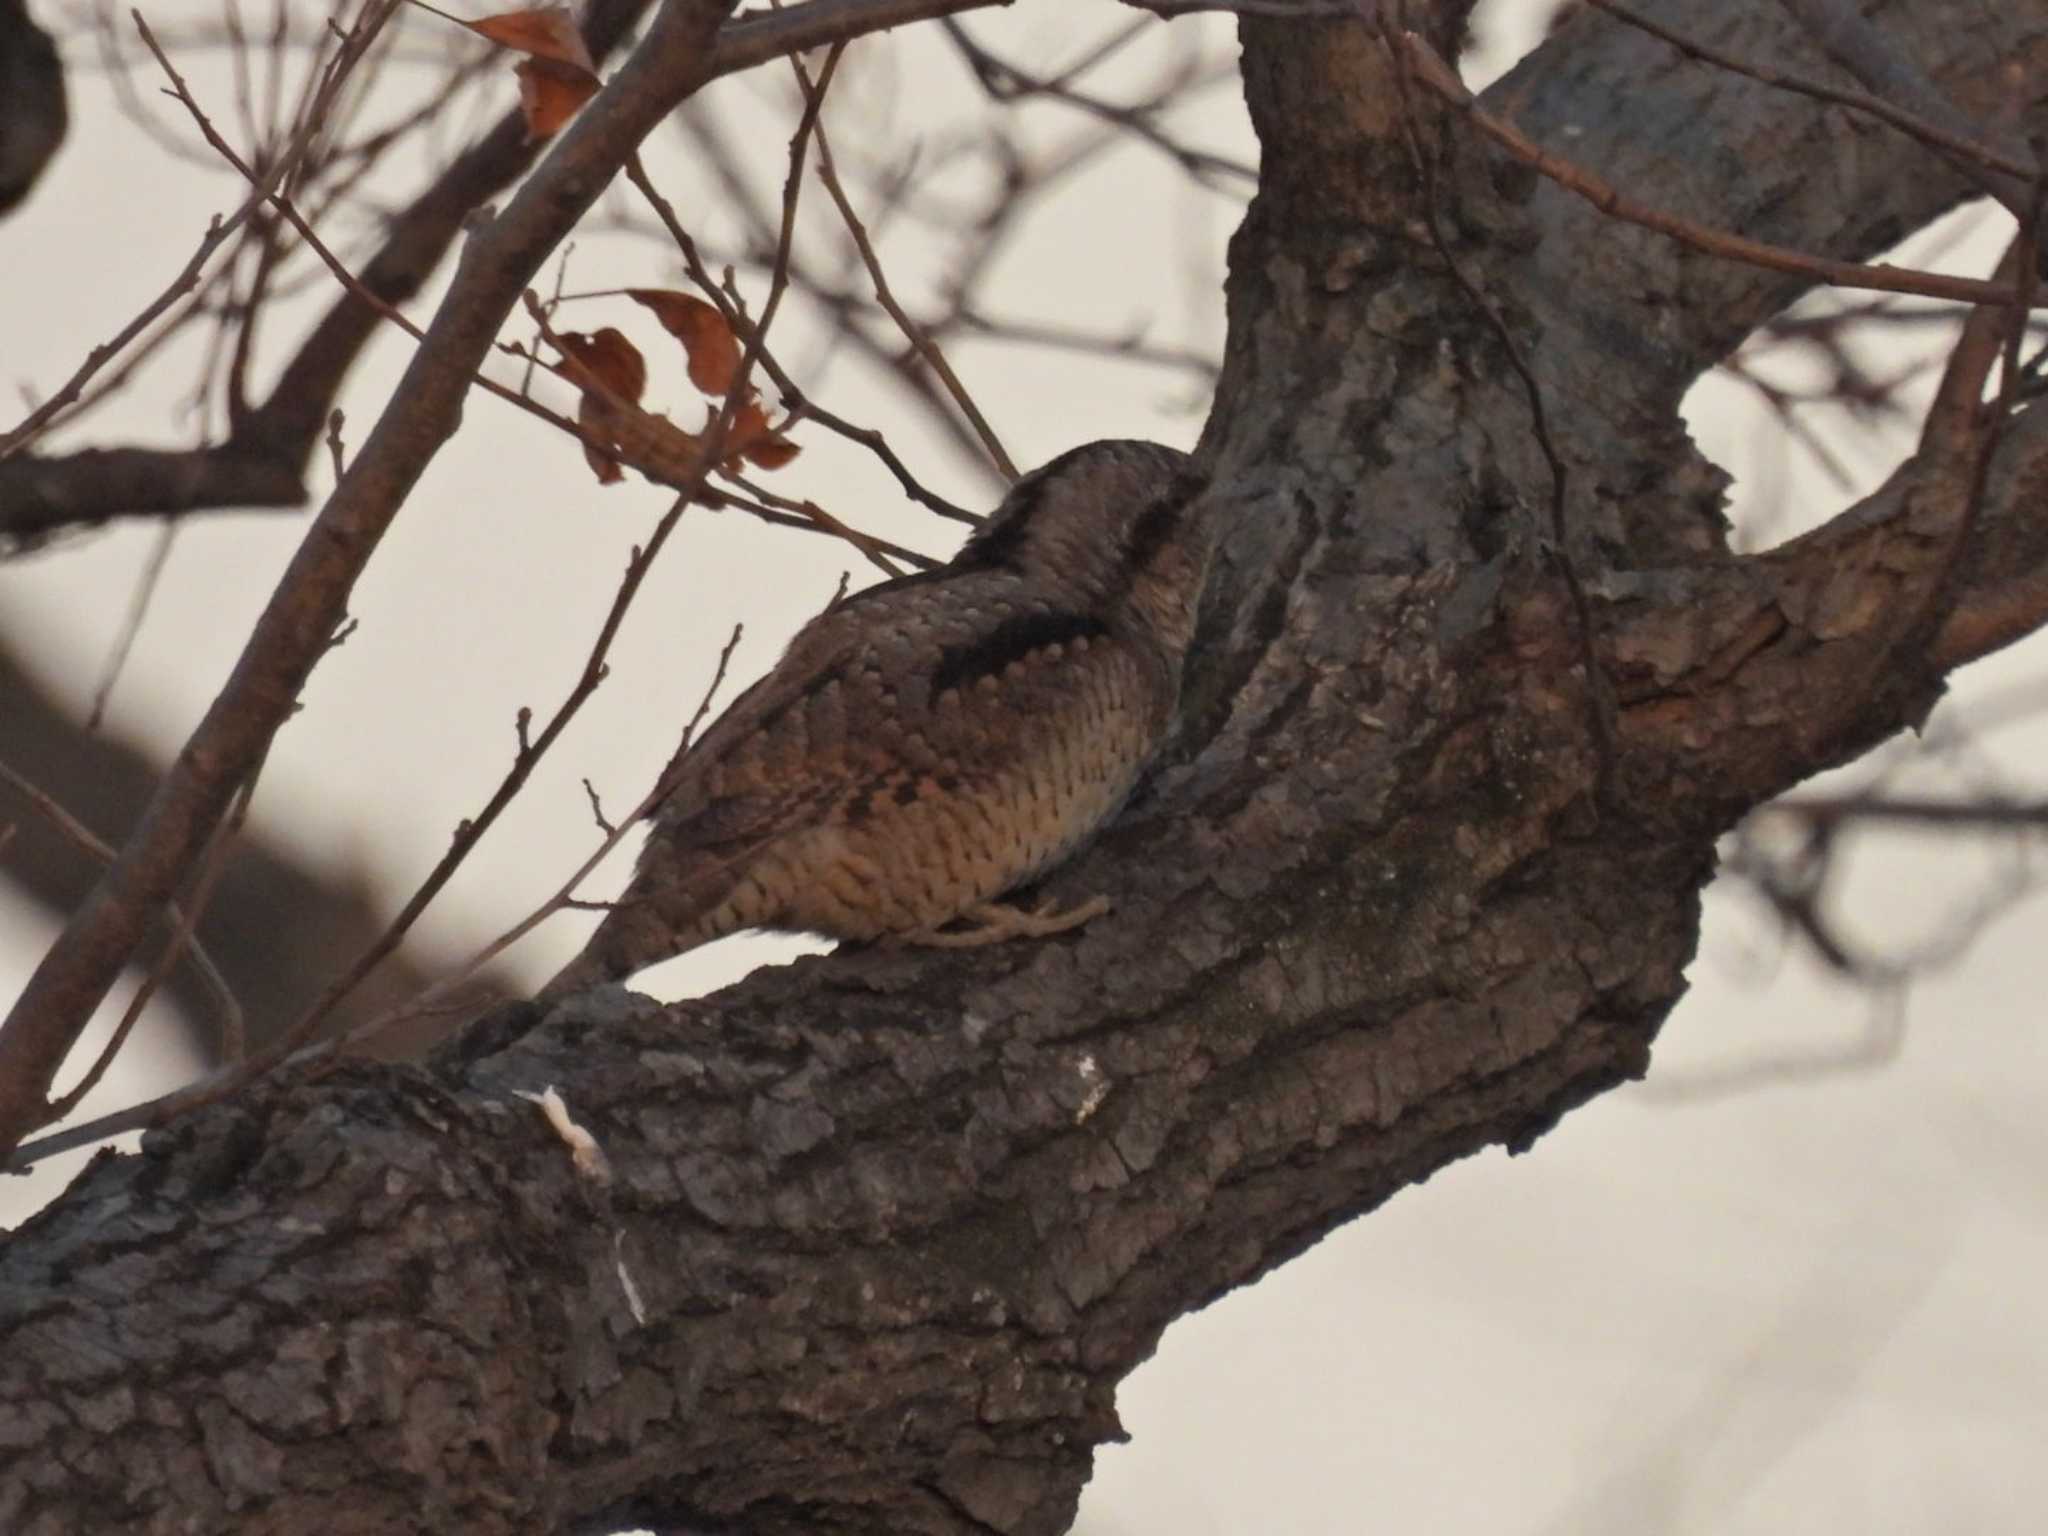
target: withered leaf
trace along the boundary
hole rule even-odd
[[[637,404],[646,388],[647,366],[639,350],[619,330],[607,326],[593,333],[563,332],[555,336],[565,360],[565,372],[587,391],[609,394],[628,403]]]
[[[712,305],[689,294],[671,290],[638,288],[627,290],[628,295],[654,312],[663,327],[682,342],[688,358],[688,373],[693,384],[707,395],[722,396],[731,389],[741,358],[741,347],[722,314]]]
[[[549,5],[508,12],[460,24],[499,45],[578,69],[594,78],[597,70],[569,7],[562,5]]]
[[[552,137],[601,87],[596,76],[555,60],[537,57],[524,59],[515,68],[520,90],[520,104],[529,143]]]
[[[800,447],[769,426],[764,409],[756,397],[745,402],[736,413],[731,430],[726,439],[727,465],[733,467],[741,457],[766,470],[775,470],[787,464],[801,451]]]
[[[519,81],[521,109],[529,142],[550,137],[601,88],[596,67],[574,18],[567,6],[549,5],[507,12],[470,21],[449,17],[493,43],[528,55],[514,69]]]

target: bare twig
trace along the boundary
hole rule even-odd
[[[50,1080],[164,901],[192,869],[232,798],[290,712],[311,666],[326,649],[357,579],[417,479],[456,426],[460,400],[511,306],[548,252],[563,238],[641,137],[702,83],[731,0],[670,0],[625,65],[551,147],[548,160],[495,219],[473,232],[448,296],[380,419],[309,532],[253,629],[235,670],[164,779],[125,848],[43,958],[0,1029],[0,1143],[10,1147],[44,1115]]]
[[[309,332],[280,373],[269,395],[225,441],[182,449],[100,448],[46,458],[0,453],[0,533],[30,541],[60,527],[129,514],[170,513],[224,506],[297,507],[307,499],[301,474],[343,378],[378,325],[380,315],[350,289]],[[458,234],[467,213],[516,178],[535,157],[515,110],[466,150],[388,222],[388,234],[363,270],[363,287],[387,303],[401,302],[418,292]],[[635,26],[651,0],[592,0],[583,25],[593,56],[607,56]],[[198,301],[218,279],[209,276],[198,293],[142,339],[106,377],[115,380],[199,311]],[[115,86],[133,96],[123,56],[111,62]],[[168,141],[176,154],[190,155],[188,140],[180,135]],[[136,105],[137,119],[155,133],[155,116]],[[78,407],[105,395],[106,379]],[[99,37],[110,37],[111,12]]]
[[[645,546],[635,548],[575,683],[537,736],[529,738],[523,719],[513,763],[481,809],[459,824],[447,850],[377,940],[319,994],[273,1049],[279,1061],[306,1042],[339,1004],[389,956],[530,778],[533,771],[607,676],[610,648],[652,565],[691,501],[689,495],[679,495],[654,529]]]
[[[1869,687],[1873,695],[1904,677],[1919,679],[1917,669],[1900,666],[1905,658],[1919,656],[1948,615],[1986,495],[1993,460],[2016,405],[2022,381],[2019,352],[2037,282],[2039,251],[2036,237],[2046,184],[2038,176],[2032,186],[2029,210],[1998,268],[1998,278],[2016,285],[2016,300],[2007,307],[1979,306],[1965,322],[1923,428],[1919,452],[1923,491],[1945,543],[1941,558],[1913,607],[1873,663]],[[1992,366],[2003,363],[1998,395],[1988,409],[1981,398]]]
[[[1816,824],[1834,825],[1863,822],[1941,829],[1992,829],[2015,828],[2048,830],[2048,801],[1988,799],[1962,801],[1890,794],[1882,795],[1855,794],[1840,796],[1803,796],[1777,801],[1761,809],[1758,815],[1798,817]]]
[[[784,497],[736,474],[729,479],[748,493],[746,497],[737,496],[728,490],[721,492],[727,502],[774,524],[823,532],[849,543],[889,578],[902,574],[892,562],[900,561],[919,569],[933,569],[939,562],[905,546],[865,533],[844,523],[811,500]]]
[[[1219,13],[1279,19],[1323,19],[1352,14],[1355,0],[1123,0],[1128,4],[1164,19],[1171,19],[1190,14]]]
[[[351,1047],[440,1003],[468,978],[558,912],[569,908],[586,909],[592,904],[574,898],[575,889],[603,862],[633,828],[655,811],[672,787],[678,770],[723,681],[744,629],[736,623],[695,711],[685,727],[680,744],[670,764],[648,793],[618,825],[609,827],[598,845],[546,901],[400,1008],[351,1031],[345,1039]]]
[[[1190,348],[1156,344],[1145,340],[1145,325],[1142,321],[1120,336],[1097,334],[1048,322],[993,317],[963,307],[954,318],[960,329],[991,339],[1128,361],[1192,374],[1203,383],[1213,383],[1221,368],[1217,356]]]
[[[589,802],[593,820],[602,834],[611,835],[617,830],[615,826],[606,816],[603,810],[601,798],[591,779],[586,776],[580,781]]]
[[[737,19],[720,32],[709,72],[710,79],[750,69],[775,59],[835,44],[843,44],[877,32],[992,5],[1007,4],[1009,0],[811,0],[808,4],[794,5]]]
[[[912,346],[940,378],[956,406],[969,421],[990,458],[1007,480],[1015,481],[1021,474],[972,396],[928,333],[907,314],[894,296],[878,256],[836,173],[827,135],[821,124],[816,132],[819,176],[841,217],[875,288],[876,298]],[[792,58],[792,68],[808,103],[822,101],[823,86],[814,87],[801,63]]]
[[[38,786],[4,762],[0,762],[0,779],[22,796],[68,841],[102,864],[112,863],[117,852]],[[194,936],[188,944],[193,968],[206,990],[212,995],[219,1013],[220,1040],[224,1053],[244,1037],[244,1013],[224,975]],[[173,901],[165,907],[170,921],[189,935],[194,924],[187,921],[183,905]]]
[[[315,112],[287,148],[260,177],[251,177],[255,187],[237,210],[224,222],[216,217],[192,257],[169,286],[105,344],[93,350],[65,384],[0,439],[0,459],[31,443],[63,409],[77,399],[87,382],[186,293],[191,292],[207,262],[283,182],[306,149],[321,116]],[[322,107],[332,99],[397,6],[398,0],[369,0],[330,65],[321,92]],[[139,13],[131,13],[138,28],[148,33]]]
[[[170,939],[130,1001],[100,1053],[77,1084],[50,1104],[49,1121],[54,1123],[70,1115],[103,1078],[178,959],[194,941],[196,925],[210,899],[225,864],[225,855],[249,803],[249,791],[245,789],[239,802],[242,811],[216,830],[202,857],[200,870],[182,910],[173,909],[173,929]],[[239,1008],[222,1030],[221,1053],[224,1060],[231,1063],[244,1059],[248,1047]]]
[[[1827,892],[1838,881],[1845,855],[1842,832],[1864,818],[1845,807],[1856,799],[1850,796],[1841,806],[1823,809],[1820,802],[1785,802],[1761,814],[1797,814],[1804,832],[1796,847],[1783,853],[1767,851],[1764,840],[1747,832],[1738,837],[1727,861],[1728,872],[1744,880],[1833,970],[1867,983],[1893,987],[1956,962],[1977,942],[1988,923],[2038,884],[2019,848],[2007,848],[2013,857],[1996,879],[1955,910],[1948,912],[1933,935],[1904,953],[1894,946],[1880,957],[1846,939],[1827,910]],[[1928,802],[1914,806],[1910,820],[1919,825],[1940,825],[1951,831],[1964,824],[1959,807]],[[1879,811],[1870,820],[1889,820]]]
[[[1855,7],[1842,5],[1838,0],[1779,0],[1780,5],[1834,62],[1859,81],[1879,99],[1893,102],[1920,121],[1968,143],[1977,144],[1987,125],[1971,121]],[[2027,189],[2039,174],[2038,158],[2020,153],[2016,144],[1998,156],[2008,164],[1996,166],[2017,180],[2018,199],[2012,206],[2016,216],[2023,217]]]
[[[762,343],[757,357],[797,420],[811,420],[866,449],[890,471],[908,496],[943,518],[977,527],[981,519],[930,491],[911,472],[877,429],[859,427],[812,401],[779,365],[772,351]],[[676,245],[692,280],[720,312],[735,334],[752,347],[760,329],[730,301],[705,267],[693,241],[681,225],[672,206],[649,179],[636,154],[626,164],[627,178],[648,202]],[[778,239],[778,263],[783,243]]]
[[[1075,89],[1063,79],[1045,79],[1032,75],[986,51],[956,22],[949,19],[942,24],[975,77],[994,98],[1007,101],[1027,96],[1041,96],[1082,110],[1110,125],[1120,138],[1133,137],[1165,154],[1193,178],[1207,186],[1230,180],[1247,187],[1256,186],[1259,177],[1255,167],[1182,144],[1160,129],[1152,118],[1170,91],[1157,100],[1129,107],[1107,102]]]
[[[84,727],[89,732],[98,730],[102,724],[111,693],[126,665],[160,581],[177,534],[178,524],[172,520],[159,529],[141,574],[137,578],[121,628],[93,696]]]
[[[130,1130],[161,1123],[227,1097],[286,1063],[305,1047],[334,1008],[391,953],[530,776],[538,762],[604,677],[609,647],[652,562],[690,500],[679,495],[645,548],[635,550],[578,681],[538,737],[529,739],[523,710],[514,764],[482,810],[459,825],[450,847],[381,936],[319,994],[294,1023],[261,1051],[172,1092],[21,1146],[3,1167],[19,1169],[66,1150]],[[431,1012],[469,976],[531,927],[531,922],[511,938],[471,960],[397,1010],[382,1014],[346,1037],[353,1042]],[[715,691],[738,637],[737,626],[711,685]],[[711,695],[709,690],[685,732],[686,743],[701,720]],[[607,852],[634,822],[630,817],[604,845]]]
[[[592,443],[577,425],[534,399],[522,389],[516,390],[478,371],[473,383],[589,447],[639,471],[654,482],[695,495],[704,478],[700,455],[712,442],[708,433],[701,447],[693,446],[680,463],[646,443],[628,439],[602,444]],[[288,197],[274,193],[269,201],[346,290],[416,342],[425,335],[412,320],[367,287],[333,253]],[[144,40],[172,81],[172,94],[189,110],[209,144],[240,173],[253,179],[253,172],[219,134],[145,26],[141,27]],[[498,343],[499,350],[525,360],[529,371],[537,364],[583,389],[597,389],[621,413],[640,414],[632,404],[613,397],[602,381],[581,370],[542,359],[513,343]],[[561,339],[549,328],[536,296],[529,289],[524,298],[542,336],[566,356]]]
[[[827,91],[847,45],[839,41],[828,49],[815,92],[808,93],[799,122],[791,138],[775,260],[770,277],[770,287],[758,321],[742,333],[743,353],[721,410],[706,431],[706,443],[714,458],[746,401],[752,396],[751,376],[763,357],[767,336],[789,286],[796,218],[808,148],[819,130],[819,118]]]
[[[338,481],[345,472],[345,456],[342,432],[345,425],[345,413],[337,407],[329,413],[325,440],[335,477]]]

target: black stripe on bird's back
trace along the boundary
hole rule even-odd
[[[895,577],[846,596],[834,611],[864,605],[883,595],[947,581],[967,572],[1016,569],[1015,557],[1026,532],[1026,521],[1044,493],[1043,480],[1025,485],[978,529],[946,565]]]
[[[1206,478],[1189,471],[1176,476],[1170,486],[1161,490],[1157,499],[1140,514],[1127,536],[1121,558],[1122,569],[1127,577],[1149,564],[1160,548],[1176,535],[1185,516],[1206,486]]]
[[[1097,639],[1109,633],[1106,625],[1097,616],[1068,612],[1038,612],[1013,616],[1000,622],[986,635],[969,643],[948,647],[942,652],[932,674],[931,691],[933,697],[949,689],[971,687],[983,677],[999,675],[1006,667],[1035,651],[1056,644],[1065,645],[1081,639]]]
[[[967,540],[948,568],[951,572],[1015,569],[1015,557],[1027,533],[1029,521],[1047,492],[1058,460],[1022,480],[983,525]]]

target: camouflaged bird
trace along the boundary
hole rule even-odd
[[[1063,931],[1106,908],[1101,898],[1065,912],[1025,912],[996,900],[1068,856],[1118,810],[1170,728],[1209,556],[1210,532],[1195,510],[1204,482],[1187,455],[1144,442],[1114,441],[1081,446],[1022,479],[947,567],[886,582],[854,595],[805,625],[776,666],[672,761],[636,875],[577,957],[542,990],[545,999],[617,978],[744,927],[808,931],[844,939],[966,944]]]

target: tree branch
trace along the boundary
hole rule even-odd
[[[1872,693],[1869,668],[1953,558],[1956,603],[1928,644],[1937,669],[2048,613],[2047,427],[2016,415],[1963,526],[1952,461],[1922,462],[1812,538],[1743,562],[1716,547],[1717,484],[1685,446],[1673,382],[1723,319],[1692,314],[1699,268],[1605,263],[1614,226],[1528,205],[1424,112],[1402,124],[1384,57],[1356,23],[1245,21],[1246,94],[1263,141],[1262,187],[1232,247],[1229,348],[1202,451],[1225,538],[1189,665],[1180,738],[1138,800],[1044,894],[1111,894],[1114,910],[1073,937],[969,952],[850,951],[758,975],[710,1000],[659,1010],[614,990],[487,1020],[427,1072],[320,1063],[158,1132],[135,1159],[108,1158],[0,1254],[0,1295],[30,1300],[0,1319],[0,1413],[17,1460],[0,1468],[0,1521],[30,1511],[54,1536],[114,1508],[167,1530],[333,1526],[358,1531],[618,1528],[1051,1536],[1067,1527],[1094,1446],[1115,1435],[1114,1389],[1172,1318],[1270,1269],[1397,1188],[1488,1142],[1523,1148],[1570,1107],[1646,1066],[1650,1041],[1683,992],[1718,834],[1738,812],[1911,719],[1939,679]],[[600,102],[471,251],[414,372],[445,365],[448,401],[496,322],[499,278],[538,258],[611,102]],[[1522,389],[1474,292],[1522,332],[1570,476],[1567,535],[1602,558],[1580,566],[1623,707],[1614,798],[1601,800],[1578,637],[1550,560],[1549,476]],[[1688,213],[1749,232],[1735,109],[1678,92],[1637,110],[1685,118],[1704,176]],[[336,496],[345,511],[367,463],[399,490],[448,423],[413,377]],[[1623,83],[1558,49],[1543,101],[1573,93],[1601,143],[1619,141]],[[210,720],[171,808],[234,768],[251,726]],[[1829,250],[1877,227],[1829,209],[1841,178],[1801,166]],[[1438,148],[1441,248],[1429,238],[1403,130]],[[1813,105],[1761,104],[1784,144],[1809,145]],[[1610,330],[1593,318],[1609,276],[1657,270],[1678,287],[1611,290]],[[1436,35],[1464,8],[1408,5]],[[553,1086],[563,1105],[554,1125],[522,1097]],[[1663,305],[1668,328],[1625,334]]]
[[[151,921],[211,834],[235,789],[292,708],[306,675],[342,619],[347,595],[416,479],[456,426],[468,382],[523,288],[649,129],[706,78],[712,42],[729,5],[697,0],[668,6],[622,70],[552,148],[547,160],[497,219],[471,236],[453,285],[397,391],[313,526],[253,631],[233,674],[165,779],[124,851],[42,961],[0,1030],[0,1143],[10,1148],[47,1114],[45,1094],[60,1064]]]
[[[1931,152],[1922,157],[1889,128],[1761,83],[1692,66],[1661,41],[1606,17],[1588,14],[1571,22],[1482,94],[1482,104],[1505,106],[1521,129],[1538,143],[1569,145],[1571,157],[1624,191],[1655,189],[1657,205],[1679,217],[1831,259],[1860,263],[1976,192],[1975,184]],[[1552,263],[1590,238],[1583,223],[1600,217],[1560,191],[1538,187],[1528,198],[1528,216],[1540,240],[1532,297],[1637,354],[1657,372],[1633,374],[1634,410],[1651,379],[1675,401],[1701,372],[1814,285],[1811,278],[1739,267],[1609,225],[1601,238],[1602,282],[1588,286],[1584,271]],[[1910,55],[1960,112],[1983,126],[2037,117],[2048,98],[2048,71],[2037,65],[2048,46],[2048,16],[2021,6],[1957,13],[1897,2],[1884,8],[1880,23],[1895,49]],[[1728,53],[1772,59],[1809,75],[1827,72],[1800,28],[1770,5],[1658,0],[1633,7],[1668,28]],[[1836,169],[1824,182],[1805,173],[1820,162]],[[2009,62],[2007,69],[1986,70],[1990,57]]]
[[[1954,463],[1907,462],[1881,489],[1816,532],[1762,556],[1718,566],[1610,575],[1602,621],[1623,702],[1623,732],[1641,748],[1639,789],[1648,794],[1660,774],[1682,773],[1695,790],[1699,813],[1722,821],[1865,749],[1923,714],[1938,695],[1942,675],[2048,625],[2048,534],[2037,513],[2048,493],[2048,423],[2040,412],[2024,412],[2007,423],[1966,550],[1958,557],[1947,611],[1932,628],[1925,656],[1904,660],[1884,687],[1873,688],[1872,669],[1951,558],[1957,506]]]
[[[224,442],[179,449],[93,448],[53,456],[20,452],[0,457],[0,541],[31,542],[65,527],[94,524],[128,515],[167,515],[226,507],[294,508],[306,501],[305,473],[342,382],[381,322],[375,310],[353,294],[342,293],[294,353],[264,403],[240,416]],[[393,220],[381,246],[359,275],[365,289],[393,307],[412,299],[439,265],[469,214],[509,185],[531,165],[541,146],[528,142],[520,115],[514,110],[454,161]],[[592,56],[602,60],[636,24],[650,0],[595,0],[584,26]]]

